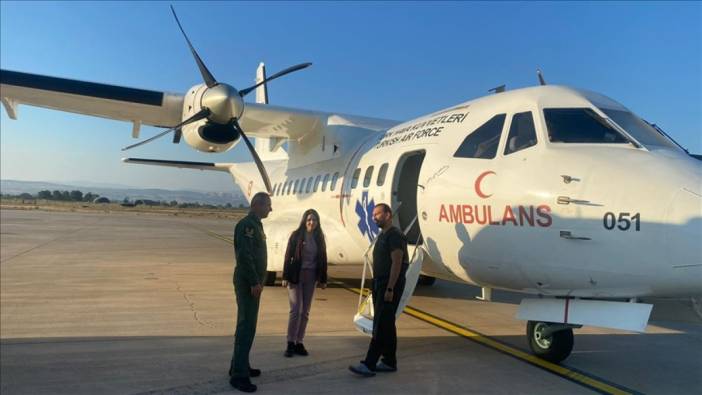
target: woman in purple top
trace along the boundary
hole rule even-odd
[[[290,308],[287,336],[287,346],[284,356],[291,357],[295,354],[306,356],[308,353],[303,344],[303,340],[309,316],[314,291],[317,284],[324,290],[327,284],[327,259],[325,238],[321,228],[319,215],[315,209],[308,209],[303,215],[299,226],[290,236],[286,250],[282,285],[288,288]]]

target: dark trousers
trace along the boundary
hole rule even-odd
[[[250,376],[249,371],[249,355],[255,336],[260,299],[252,296],[250,287],[244,285],[240,286],[237,284],[235,288],[237,307],[237,322],[235,336],[233,356],[231,361],[232,377],[245,378]]]
[[[393,298],[392,302],[385,302],[384,297],[387,286],[387,280],[383,281],[374,281],[372,295],[373,295],[374,311],[373,332],[371,340],[364,363],[369,369],[374,370],[379,359],[382,355],[385,364],[393,367],[397,366],[396,352],[397,346],[397,341],[395,317],[399,303],[401,297],[404,289],[404,277],[401,276],[394,287]]]

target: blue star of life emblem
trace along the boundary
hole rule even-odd
[[[378,235],[380,230],[373,220],[372,214],[375,206],[374,199],[369,200],[368,195],[368,191],[363,191],[361,199],[356,201],[355,211],[359,219],[358,226],[360,232],[369,239],[370,243]]]

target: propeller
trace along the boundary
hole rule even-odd
[[[252,86],[239,91],[239,93],[242,98],[255,89],[259,86],[275,79],[281,77],[285,75],[308,67],[312,65],[312,63],[308,62],[307,63],[297,64],[299,65],[292,66],[273,75]]]
[[[203,62],[189,39],[178,18],[174,6],[170,5],[171,11],[180,30],[183,35],[194,58],[204,82],[207,87],[201,99],[202,110],[175,126],[150,138],[122,149],[127,150],[146,144],[166,135],[174,131],[173,142],[178,143],[182,136],[182,127],[189,124],[203,119],[207,119],[208,124],[222,125],[218,129],[218,133],[227,133],[227,135],[242,137],[256,164],[268,192],[272,193],[270,179],[261,160],[239,122],[244,110],[244,97],[261,85],[296,71],[309,67],[312,63],[303,63],[289,67],[262,80],[254,85],[239,91],[230,85],[218,82]]]
[[[166,135],[174,130],[176,132],[176,136],[174,136],[174,141],[177,135],[180,140],[181,129],[180,128],[188,124],[205,118],[210,115],[210,109],[204,108],[189,118],[174,127],[173,127],[150,138],[129,146],[122,148],[122,152],[148,143]]]
[[[269,194],[272,193],[272,189],[269,177],[261,160],[252,144],[248,138],[239,124],[238,120],[234,120],[233,125],[237,130],[244,141],[250,152],[254,160],[261,175],[267,190]]]
[[[194,57],[199,69],[202,76],[208,88],[210,88],[217,85],[217,81],[207,68],[197,53],[190,41],[181,25],[176,13],[172,5],[169,6],[171,10],[179,28],[186,40],[191,52]]]

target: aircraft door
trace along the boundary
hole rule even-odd
[[[402,230],[409,228],[406,234],[409,244],[422,244],[422,240],[419,220],[414,220],[418,215],[418,194],[421,188],[418,184],[420,174],[425,155],[425,151],[416,151],[405,153],[399,160],[393,179],[392,200],[392,207],[397,211],[395,215],[395,224]]]

